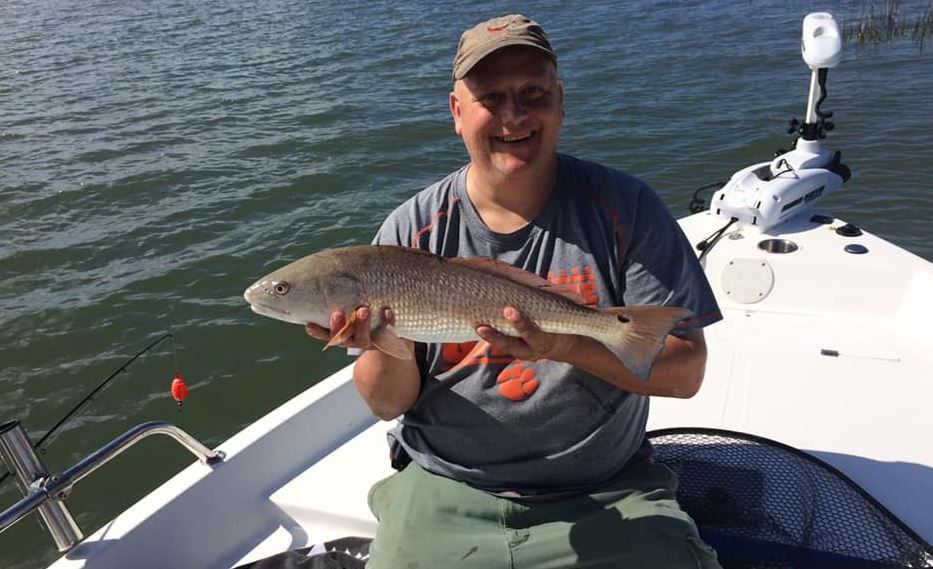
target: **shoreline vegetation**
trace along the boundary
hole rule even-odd
[[[933,30],[933,1],[929,1],[915,13],[905,14],[900,2],[896,0],[887,0],[882,4],[873,3],[868,6],[863,6],[859,15],[854,18],[846,17],[842,23],[843,42],[859,44],[874,44],[908,38],[916,42],[922,51]]]

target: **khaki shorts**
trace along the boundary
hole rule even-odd
[[[367,569],[504,569],[659,568],[720,569],[715,552],[700,540],[694,522],[675,502],[676,478],[666,466],[648,460],[629,467],[620,481],[600,491],[552,501],[528,501],[499,497],[423,470],[415,463],[375,484],[369,494],[369,505],[379,522]]]

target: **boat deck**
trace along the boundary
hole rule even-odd
[[[843,221],[821,224],[802,219],[781,225],[781,235],[766,235],[746,226],[727,231],[702,260],[723,312],[724,320],[706,329],[710,355],[702,391],[691,400],[653,399],[649,427],[711,427],[746,432],[773,439],[817,455],[855,480],[928,542],[933,541],[933,443],[933,417],[929,412],[933,383],[928,378],[933,365],[933,340],[924,330],[933,317],[933,265],[870,234],[847,238],[835,232]],[[229,457],[215,471],[197,462],[140,501],[53,565],[56,569],[80,567],[117,568],[132,558],[139,568],[177,566],[224,568],[345,535],[371,536],[376,526],[365,501],[370,484],[391,473],[384,434],[391,424],[375,420],[356,393],[347,367],[296,397],[218,447]],[[702,212],[680,221],[691,243],[697,243],[724,225],[724,220]],[[757,246],[765,239],[789,239],[797,245],[795,252],[775,254]],[[180,532],[196,532],[200,538],[196,546],[188,539],[169,549],[152,535],[171,536]],[[868,250],[860,254],[845,252],[854,243]]]

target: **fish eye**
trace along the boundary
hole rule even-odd
[[[272,290],[274,294],[279,295],[284,295],[288,293],[290,289],[290,285],[284,281],[276,281],[272,283]]]

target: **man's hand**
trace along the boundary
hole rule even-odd
[[[585,336],[566,334],[553,334],[544,332],[512,306],[506,306],[503,310],[503,316],[512,326],[519,337],[507,336],[489,326],[479,326],[476,331],[486,341],[516,358],[528,361],[543,359],[568,363],[629,392],[645,395],[688,398],[697,393],[703,381],[706,359],[706,347],[703,330],[694,330],[678,336],[668,335],[665,339],[665,345],[655,362],[648,380],[641,380],[634,376],[616,356],[597,340]]]
[[[372,314],[370,307],[363,306],[357,308],[346,317],[341,311],[334,311],[331,315],[328,328],[309,323],[304,328],[310,337],[327,342],[328,346],[338,345],[347,348],[364,350],[354,364],[353,379],[359,393],[375,415],[384,420],[394,419],[409,409],[415,402],[420,392],[421,378],[418,366],[412,355],[414,351],[414,343],[399,338],[384,328],[395,325],[395,313],[389,309],[382,309],[379,325],[375,330],[370,330]],[[373,342],[373,335],[380,336],[379,330],[383,331],[380,349]],[[386,334],[391,334],[394,342],[389,341]]]
[[[370,308],[366,306],[360,306],[347,319],[342,311],[336,310],[330,315],[330,329],[311,323],[306,324],[305,331],[312,338],[328,342],[328,345],[338,345],[342,347],[366,350],[376,349],[371,339],[370,320],[372,314]],[[394,325],[395,319],[394,313],[389,309],[383,309],[380,327]]]
[[[476,331],[479,336],[494,346],[519,359],[530,361],[541,359],[547,359],[555,361],[566,361],[567,357],[573,350],[580,336],[565,334],[556,334],[544,332],[518,310],[511,306],[505,306],[503,310],[503,317],[511,324],[518,336],[514,337],[504,334],[489,326],[479,326]]]

